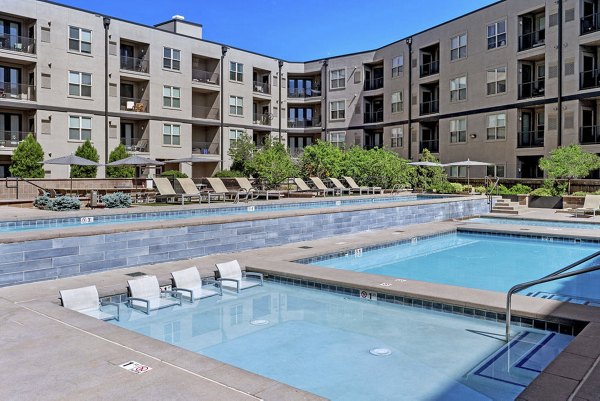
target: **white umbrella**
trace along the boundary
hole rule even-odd
[[[467,168],[467,177],[468,183],[467,182],[468,186],[470,182],[470,167],[475,166],[488,166],[492,164],[490,163],[475,161],[471,161],[469,158],[465,161],[456,162],[444,164],[444,166],[466,166]]]
[[[423,162],[414,162],[408,163],[409,165],[427,167],[441,167],[445,166],[443,164],[426,161],[421,161]]]

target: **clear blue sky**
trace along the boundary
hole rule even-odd
[[[151,25],[168,20],[175,14],[184,15],[186,20],[203,24],[205,39],[291,61],[305,61],[376,48],[495,2],[494,0],[375,0],[369,1],[357,0],[142,0],[57,0],[61,3],[136,22]]]

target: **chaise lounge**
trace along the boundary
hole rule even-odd
[[[217,295],[222,295],[222,288],[220,283],[213,281],[213,283],[218,285],[218,291],[213,289],[202,286],[209,283],[209,280],[202,280],[198,270],[195,266],[189,268],[177,271],[171,273],[174,285],[172,291],[181,293],[182,297],[189,298],[189,302],[192,303],[197,300]]]
[[[181,305],[182,301],[182,297],[181,293],[174,291],[165,291],[161,290],[158,280],[155,276],[147,276],[132,280],[128,280],[129,295],[128,304],[129,308],[140,310],[148,315],[152,311],[176,305]]]

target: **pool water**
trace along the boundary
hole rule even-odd
[[[511,225],[540,226],[543,227],[554,227],[558,231],[562,231],[566,228],[570,228],[592,230],[600,230],[600,224],[595,223],[577,222],[549,221],[529,219],[494,218],[489,218],[484,217],[480,218],[476,218],[465,220],[470,223],[494,224]]]
[[[176,306],[146,315],[138,311],[123,312],[117,325],[273,379],[333,400],[412,400],[513,400],[571,340],[571,336],[514,326],[514,339],[508,348],[502,340],[503,326],[495,322],[410,307],[350,298],[322,291],[266,282],[265,287],[254,287],[239,294],[205,299],[193,305]],[[372,355],[382,348],[383,356]]]
[[[582,242],[552,241],[525,237],[509,237],[459,232],[373,250],[364,251],[358,256],[351,251],[345,256],[307,262],[314,265],[421,281],[502,292],[508,291],[513,285],[540,278],[600,250],[600,244]],[[523,294],[562,300],[571,300],[578,303],[598,303],[600,299],[600,271],[531,287]],[[579,268],[600,262],[599,260],[593,260],[583,264]]]

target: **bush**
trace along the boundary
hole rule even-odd
[[[509,194],[516,195],[527,194],[529,193],[533,190],[528,186],[518,183],[511,187],[509,191]]]
[[[413,186],[421,188],[430,188],[431,186],[440,184],[447,178],[443,167],[435,167],[417,166],[416,169],[413,181]],[[424,162],[440,163],[438,159],[425,148],[419,161]]]
[[[578,191],[573,193],[570,195],[575,196],[582,196],[582,197],[587,195],[588,193],[582,191]]]
[[[487,190],[485,186],[476,186],[474,189],[474,191],[478,193],[484,194],[488,191]]]
[[[76,149],[75,155],[91,161],[98,162],[99,160],[99,155],[97,150],[92,144],[90,140],[88,139]],[[71,167],[70,178],[96,178],[97,170],[97,166],[83,166],[73,165]]]
[[[329,177],[340,178],[341,168],[343,164],[344,155],[341,149],[329,142],[318,140],[315,144],[305,147],[301,160],[302,175],[305,177],[315,176],[320,177]]]
[[[35,199],[33,204],[36,208],[44,210],[46,209],[50,209],[52,204],[52,200],[46,193],[45,195],[39,196]]]
[[[102,198],[102,202],[103,202],[106,208],[127,208],[131,206],[132,200],[130,196],[125,194],[121,192],[116,192],[116,193],[104,195]]]
[[[243,172],[235,170],[223,170],[216,172],[213,177],[225,178],[246,177],[246,176]]]
[[[41,146],[37,141],[34,136],[30,133],[23,141],[18,144],[12,155],[12,163],[9,169],[11,176],[23,178],[44,178],[45,174],[43,164],[40,163],[44,161],[44,152]]]
[[[235,145],[229,148],[228,153],[232,161],[232,170],[240,171],[247,175],[250,175],[248,169],[251,162],[256,151],[256,146],[253,141],[252,135],[244,133],[235,141]]]
[[[428,191],[429,190],[433,192],[444,194],[455,194],[458,187],[459,185],[461,190],[462,190],[462,184],[452,183],[445,181],[444,182],[435,184],[428,187]]]
[[[177,170],[168,170],[161,173],[161,177],[164,177],[172,179],[175,178],[188,178],[187,174],[184,173]]]
[[[56,198],[51,202],[50,209],[55,211],[74,210],[79,210],[81,206],[81,203],[78,198],[71,197],[67,196],[61,196]]]
[[[114,167],[106,167],[106,178],[133,178],[135,174],[135,166],[116,166]],[[126,150],[124,144],[120,144],[109,154],[109,163],[126,158],[130,156]]]
[[[554,196],[552,191],[550,189],[543,187],[541,187],[534,190],[530,193],[530,195],[535,196]]]
[[[278,142],[273,142],[268,139],[263,148],[256,152],[251,162],[247,167],[262,184],[268,188],[277,186],[289,177],[293,177],[297,175],[298,171],[297,167],[292,160],[284,145]]]

